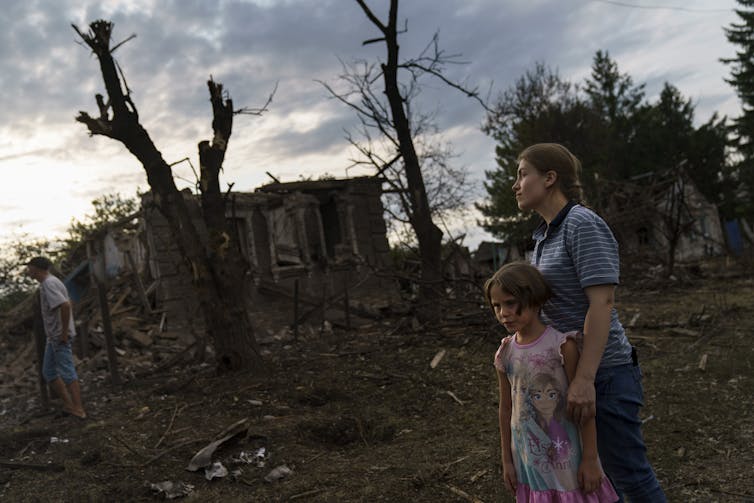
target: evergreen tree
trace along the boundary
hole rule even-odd
[[[480,224],[496,237],[513,242],[528,243],[532,231],[539,218],[519,211],[511,191],[516,175],[518,154],[530,144],[544,142],[564,143],[582,162],[581,179],[588,205],[603,212],[612,193],[599,190],[604,179],[619,182],[647,172],[661,173],[682,166],[708,200],[718,205],[723,215],[728,217],[734,209],[732,193],[735,189],[726,161],[726,118],[713,117],[699,128],[694,127],[694,104],[672,84],[666,83],[656,103],[644,102],[644,85],[634,85],[630,76],[619,72],[617,64],[600,50],[595,56],[592,74],[580,90],[541,63],[525,73],[510,89],[501,95],[482,129],[497,141],[496,154],[497,168],[486,173],[487,200],[476,206],[485,218]]]
[[[737,196],[741,204],[737,212],[750,219],[754,218],[754,0],[736,0],[739,7],[734,11],[741,20],[737,23],[732,23],[729,27],[724,29],[728,41],[737,46],[736,57],[721,60],[731,66],[731,77],[727,80],[734,88],[742,104],[742,115],[733,120],[733,128],[735,132],[736,148],[740,155],[740,159],[736,167],[736,174],[744,191]]]
[[[637,175],[649,172],[655,172],[674,168],[683,162],[687,160],[693,132],[694,108],[690,100],[684,97],[676,87],[666,82],[656,103],[643,105],[635,114],[633,118],[636,128],[633,154],[636,164],[631,175]]]
[[[637,120],[637,141],[638,157],[645,160],[646,171],[664,171],[683,165],[686,172],[707,200],[718,206],[722,215],[729,218],[734,212],[734,184],[727,159],[727,137],[728,129],[726,117],[720,118],[715,114],[704,124],[697,128],[693,125],[695,112],[691,99],[684,97],[678,88],[666,82],[656,103],[642,107]]]
[[[621,73],[616,62],[611,59],[608,52],[598,50],[593,59],[591,77],[586,80],[584,88],[589,104],[602,123],[595,131],[598,135],[590,149],[591,161],[596,164],[594,170],[607,178],[615,180],[625,179],[636,173],[641,164],[637,151],[636,133],[638,116],[644,97],[644,84],[636,86],[629,75]],[[601,206],[601,201],[595,201],[596,206]]]
[[[486,172],[485,188],[489,198],[476,206],[485,218],[479,223],[484,229],[499,238],[512,242],[528,242],[534,228],[539,220],[534,213],[523,213],[518,208],[511,189],[516,177],[518,155],[525,148],[533,143],[546,142],[559,142],[578,152],[583,151],[590,142],[588,125],[592,122],[588,109],[578,96],[575,87],[543,64],[538,62],[533,69],[528,71],[509,89],[500,96],[488,116],[482,130],[497,141],[496,152],[497,168]]]
[[[738,184],[735,178],[735,166],[731,165],[728,152],[730,127],[726,116],[721,118],[715,113],[712,117],[693,132],[689,147],[688,157],[689,161],[687,170],[690,176],[702,194],[711,202],[717,205],[722,218],[727,219],[735,218],[741,211],[737,199],[736,193]]]

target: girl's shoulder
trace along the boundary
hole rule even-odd
[[[578,353],[580,354],[583,347],[583,334],[579,331],[561,332],[551,327],[550,328],[551,345],[556,347],[561,359],[561,363],[563,363],[563,348],[566,343],[575,343]]]
[[[576,339],[581,337],[581,333],[577,331],[562,332],[558,330],[552,325],[547,325],[547,334],[552,338],[558,341],[562,341],[567,339],[572,338]]]
[[[579,342],[583,339],[583,334],[579,331],[574,331],[562,332],[550,325],[547,326],[546,334],[550,340],[550,342],[559,345],[570,339]]]
[[[507,360],[512,346],[511,342],[514,336],[507,336],[501,340],[501,342],[495,354],[494,361],[494,365],[498,370],[505,371],[505,364]]]

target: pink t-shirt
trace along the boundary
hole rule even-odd
[[[578,429],[566,416],[566,402],[568,382],[564,367],[561,346],[569,337],[580,343],[578,332],[562,333],[548,326],[537,340],[529,344],[518,344],[513,335],[503,339],[494,359],[494,366],[505,375],[510,383],[512,408],[511,419],[511,447],[517,478],[517,501],[552,502],[574,503],[579,502],[616,502],[618,497],[606,476],[599,490],[589,495],[584,495],[579,488],[577,475],[581,457],[581,444]]]

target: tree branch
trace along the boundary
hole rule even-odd
[[[133,34],[127,38],[114,46],[110,51],[111,54],[121,46],[125,44],[127,42],[135,38],[136,38],[136,34]]]
[[[80,122],[86,125],[89,131],[90,136],[99,135],[109,137],[114,139],[118,139],[113,133],[112,125],[110,121],[92,118],[89,114],[83,111],[79,111],[79,115],[76,117],[76,121]]]
[[[112,56],[112,51],[110,47],[113,25],[110,21],[98,20],[90,23],[88,32],[84,33],[75,25],[71,25],[81,38],[90,48],[98,58],[108,97],[108,103],[113,111],[110,136],[114,138],[113,133],[121,126],[125,129],[131,126],[120,121],[130,121],[138,123],[138,115],[136,109],[127,92],[124,94],[121,84],[121,78],[125,81],[123,74],[118,68]],[[94,134],[103,134],[104,128],[96,128]],[[89,125],[86,121],[86,116],[79,115],[80,121]],[[98,99],[101,116],[102,112],[101,103]]]
[[[373,13],[363,0],[356,0],[357,3],[362,9],[370,21],[382,32],[387,35],[387,28]]]
[[[234,111],[233,113],[239,115],[253,115],[260,116],[269,110],[269,106],[272,102],[278,88],[279,81],[276,81],[275,85],[263,106],[258,108],[253,108],[245,107]]]
[[[480,96],[477,88],[470,89],[460,84],[445,77],[440,70],[436,69],[432,66],[423,65],[414,60],[411,60],[399,65],[400,68],[410,69],[415,69],[434,76],[450,87],[460,91],[468,97],[477,101],[483,108],[486,112],[492,112],[493,110]]]

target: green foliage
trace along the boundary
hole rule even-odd
[[[644,84],[634,86],[632,78],[627,74],[620,73],[617,63],[609,57],[609,53],[598,50],[593,60],[591,77],[586,80],[584,90],[590,102],[592,109],[609,125],[617,125],[622,120],[630,121],[631,117],[644,100]]]
[[[731,174],[727,162],[726,119],[714,116],[699,128],[694,127],[694,105],[675,87],[667,82],[655,104],[644,101],[644,84],[635,85],[629,75],[620,72],[618,66],[606,52],[597,51],[591,74],[580,87],[564,80],[540,62],[499,97],[482,130],[497,141],[496,152],[497,169],[486,172],[485,188],[489,198],[477,206],[485,218],[480,224],[496,237],[514,242],[527,242],[539,218],[519,211],[511,191],[516,175],[518,154],[529,145],[542,142],[562,143],[578,156],[582,163],[581,179],[587,202],[600,212],[612,195],[601,191],[601,180],[621,181],[649,172],[660,172],[683,165],[695,183],[709,200],[719,205],[725,215],[733,211]]]
[[[591,76],[585,81],[584,90],[588,106],[598,119],[593,124],[591,143],[585,150],[579,152],[582,164],[603,178],[617,180],[627,178],[638,171],[642,172],[656,167],[643,166],[638,150],[642,149],[636,133],[640,129],[639,120],[644,98],[644,85],[635,86],[631,77],[620,72],[617,63],[609,57],[607,52],[597,51],[593,60]],[[592,202],[599,208],[603,206],[602,193],[600,198]],[[587,193],[591,187],[586,186]]]
[[[103,229],[109,224],[120,221],[125,218],[132,215],[137,211],[138,205],[138,197],[125,198],[118,193],[114,194],[106,194],[92,200],[93,212],[85,216],[83,220],[72,219],[67,231],[68,236],[65,241],[65,248],[71,251],[89,236]]]
[[[754,0],[736,0],[739,7],[735,11],[739,19],[739,23],[732,23],[729,27],[724,29],[728,41],[739,47],[735,57],[721,60],[731,66],[731,77],[726,81],[732,85],[741,101],[742,105],[742,115],[733,120],[733,130],[735,134],[736,149],[740,155],[734,175],[740,183],[742,190],[739,195],[738,199],[740,203],[733,211],[750,219],[754,219]]]
[[[87,237],[103,229],[109,224],[119,221],[135,213],[138,206],[138,198],[125,198],[119,194],[106,194],[92,201],[93,211],[80,220],[73,219],[67,230],[67,237],[57,243],[45,238],[34,238],[26,234],[5,245],[0,261],[0,311],[12,306],[35,288],[35,282],[26,276],[24,264],[33,256],[44,255],[51,259],[53,263],[60,264],[76,253]]]
[[[26,269],[24,264],[34,256],[42,255],[49,256],[54,262],[59,257],[60,253],[49,240],[42,238],[32,238],[25,234],[9,243],[5,243],[3,253],[0,257],[0,312],[12,306],[31,292],[35,286],[35,282],[24,273]]]
[[[596,119],[571,84],[561,79],[558,73],[538,62],[533,69],[525,73],[512,87],[500,96],[492,112],[488,116],[482,130],[497,141],[496,152],[497,169],[485,172],[487,180],[484,185],[489,197],[488,201],[475,205],[485,218],[479,223],[486,230],[496,236],[517,241],[528,239],[538,220],[533,215],[520,212],[513,197],[511,188],[516,178],[518,154],[529,144],[541,142],[559,142],[578,152],[584,151],[589,141],[590,126]]]

